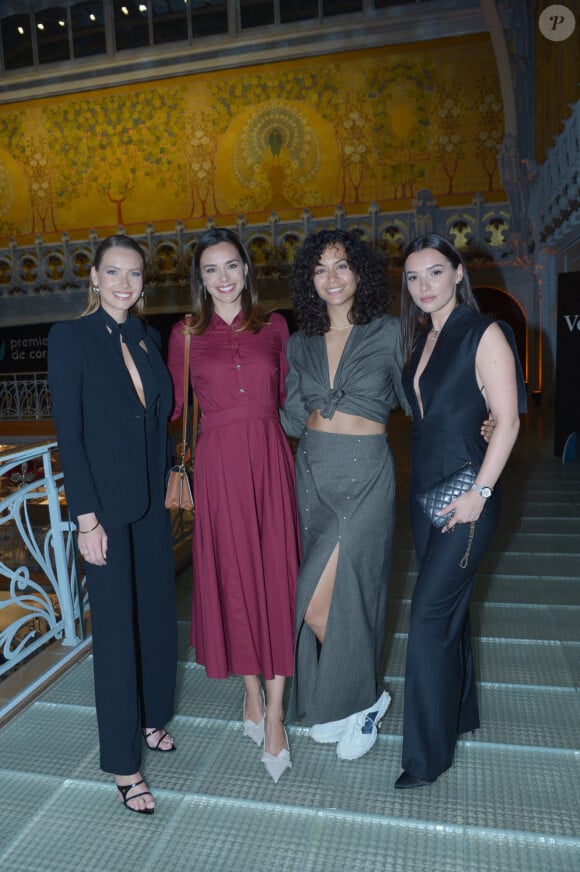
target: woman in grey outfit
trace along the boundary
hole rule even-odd
[[[366,753],[376,741],[378,726],[391,701],[379,673],[390,571],[395,499],[394,467],[387,436],[388,413],[399,405],[409,411],[401,382],[402,358],[398,318],[386,314],[389,299],[385,272],[372,250],[357,234],[335,230],[324,230],[310,236],[296,256],[293,274],[293,300],[299,328],[288,343],[287,401],[281,418],[287,433],[300,439],[297,455],[297,492],[300,512],[303,558],[297,584],[295,672],[288,716],[310,725],[314,741],[336,744],[340,759],[356,759]]]

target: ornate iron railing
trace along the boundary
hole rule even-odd
[[[75,646],[81,642],[87,602],[83,584],[79,577],[76,560],[75,527],[69,519],[63,496],[63,483],[56,459],[56,442],[45,444],[0,454],[0,642],[0,677],[53,640],[60,639],[64,645]]]
[[[543,244],[553,244],[567,237],[572,231],[577,233],[580,222],[580,100],[574,105],[571,116],[564,122],[564,129],[558,137],[545,162],[531,181],[530,214],[534,224],[538,243]],[[535,168],[529,167],[532,176]]]
[[[42,373],[13,373],[0,376],[0,421],[14,420],[23,421],[49,420],[52,415],[52,404],[46,374]]]
[[[415,235],[433,230],[452,237],[465,254],[501,262],[510,256],[508,240],[511,221],[510,207],[507,202],[488,203],[481,195],[476,195],[470,205],[439,207],[430,191],[424,190],[418,193],[411,210],[383,213],[377,205],[372,205],[366,214],[350,215],[339,205],[329,217],[314,217],[306,208],[298,219],[283,222],[274,212],[265,223],[248,224],[242,215],[232,226],[250,249],[259,279],[288,278],[295,250],[312,231],[329,226],[361,231],[374,247],[382,249],[392,262],[396,265],[405,246]],[[12,239],[8,248],[0,249],[0,296],[14,303],[21,296],[85,292],[94,251],[100,240],[94,230],[86,240],[72,240],[65,232],[59,241],[45,243],[39,235],[32,246],[19,246]],[[147,285],[158,289],[187,285],[193,248],[200,230],[187,229],[182,222],[177,222],[174,231],[158,232],[150,224],[143,235],[134,235],[146,251],[150,265],[146,279]],[[212,227],[215,222],[208,220],[207,226]]]

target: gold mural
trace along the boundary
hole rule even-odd
[[[455,39],[355,52],[196,75],[0,107],[0,246],[12,235],[24,244],[24,237],[40,233],[46,239],[64,231],[77,238],[94,228],[102,235],[122,225],[130,232],[142,232],[149,223],[160,231],[182,221],[195,228],[204,226],[210,216],[219,223],[231,223],[242,213],[255,223],[275,212],[285,219],[298,218],[305,207],[317,214],[331,214],[339,203],[349,212],[364,212],[374,202],[387,211],[407,209],[419,190],[428,187],[441,205],[468,201],[479,191],[489,200],[505,198],[498,176],[497,151],[504,134],[500,89],[491,46],[486,34]]]

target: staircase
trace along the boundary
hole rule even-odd
[[[275,786],[260,763],[260,750],[241,735],[242,691],[240,678],[210,682],[189,647],[190,570],[179,576],[180,648],[177,713],[171,726],[179,752],[145,756],[144,771],[159,804],[153,817],[141,817],[122,810],[109,778],[99,770],[90,656],[76,664],[38,699],[0,730],[0,868],[5,872],[138,872],[340,872],[577,872],[580,864],[580,463],[564,465],[552,455],[551,437],[544,432],[540,409],[530,411],[505,478],[502,525],[480,571],[472,608],[482,727],[458,743],[454,766],[429,788],[396,792],[392,786],[400,770],[405,646],[414,571],[406,508],[408,424],[395,420],[392,440],[399,470],[399,509],[385,653],[385,683],[394,698],[373,751],[356,762],[339,762],[333,746],[316,746],[302,728],[289,728],[293,767]]]

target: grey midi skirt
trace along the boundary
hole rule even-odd
[[[297,583],[295,662],[287,719],[310,725],[344,718],[373,704],[383,689],[379,672],[383,641],[393,536],[395,493],[394,464],[386,435],[354,436],[325,433],[306,429],[300,439],[296,459],[297,493],[300,515],[303,556]],[[337,571],[324,643],[320,645],[304,619],[306,610],[328,560],[337,544],[339,548]]]

